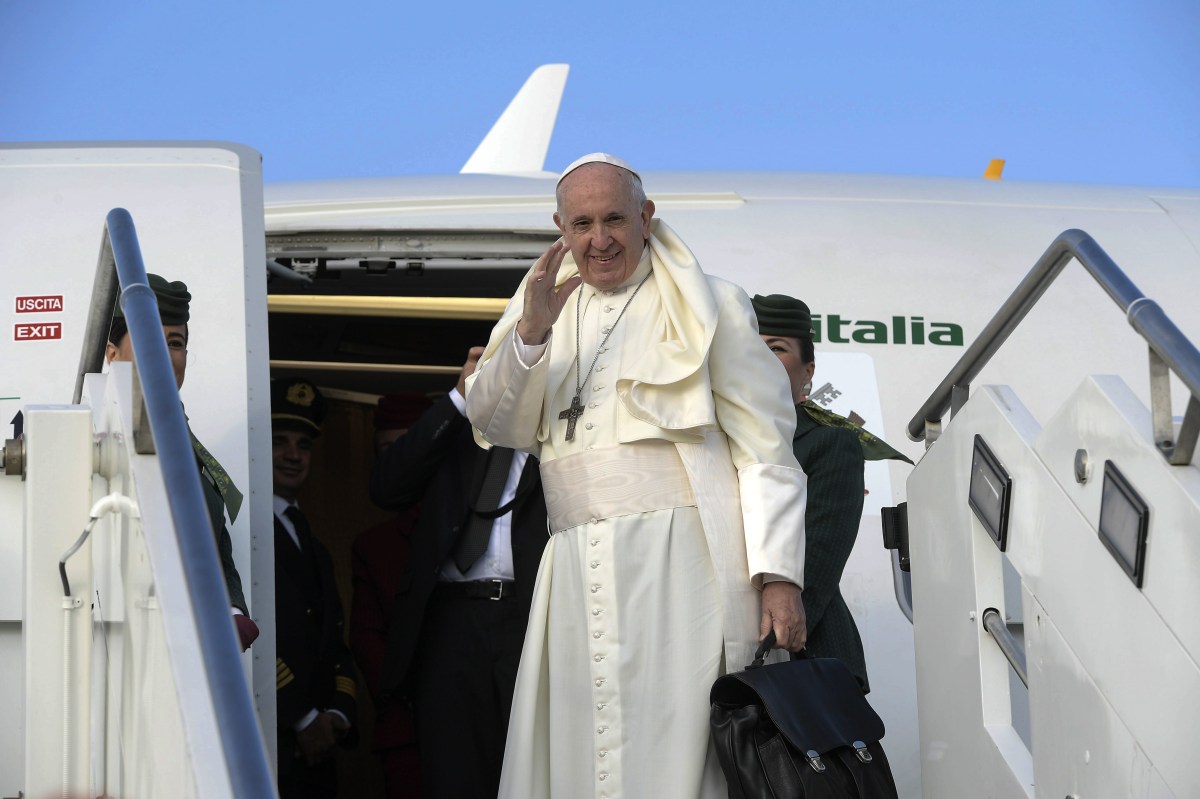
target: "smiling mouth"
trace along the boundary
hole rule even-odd
[[[591,256],[591,259],[597,262],[601,263],[606,264],[611,262],[617,257],[618,253],[612,253],[612,254],[604,256],[595,255]]]

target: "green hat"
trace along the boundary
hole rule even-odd
[[[322,423],[327,411],[325,400],[315,385],[304,378],[281,378],[271,381],[271,412],[273,422],[291,423],[315,436],[320,435]]]
[[[179,325],[186,324],[190,317],[189,307],[191,296],[185,283],[181,281],[170,282],[156,274],[148,273],[147,277],[149,285],[156,295],[161,320],[163,325]],[[119,302],[115,311],[115,317],[123,319],[124,313]]]
[[[789,296],[780,294],[767,295],[755,295],[751,301],[757,317],[760,334],[811,340],[813,335],[809,308],[804,302]]]

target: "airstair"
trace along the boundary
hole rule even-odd
[[[25,406],[22,438],[8,441],[4,451],[5,480],[23,480],[24,561],[25,796],[214,797],[275,795],[267,752],[240,657],[224,583],[153,291],[148,286],[133,221],[121,208],[108,215],[73,404]],[[119,363],[100,375],[104,344],[119,288],[135,354],[133,363]]]
[[[1153,301],[1145,298],[1089,236],[1070,230],[1060,236],[910,424],[909,437],[928,440],[928,451],[909,477],[907,513],[924,797],[1153,798],[1200,796],[1200,760],[1192,750],[1200,695],[1200,476],[1194,457],[1200,422],[1200,354]],[[1149,346],[1151,409],[1120,378],[1094,375],[1084,380],[1048,420],[1033,419],[1014,388],[986,385],[968,398],[969,384],[1063,268],[1076,259],[1098,280]],[[1188,395],[1183,421],[1171,417],[1172,374]],[[943,430],[940,419],[950,407],[955,413]]]

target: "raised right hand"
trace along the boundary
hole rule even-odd
[[[516,327],[518,333],[525,344],[534,345],[544,343],[552,326],[558,318],[570,295],[582,282],[582,277],[578,275],[571,277],[560,287],[555,286],[557,273],[567,251],[565,243],[560,240],[555,242],[537,262],[525,288],[523,314]]]
[[[465,362],[460,373],[456,388],[460,396],[465,399],[466,389],[466,380],[475,370],[479,360],[484,352],[484,347],[478,346],[470,347],[466,362]]]

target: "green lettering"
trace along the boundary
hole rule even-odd
[[[875,344],[887,344],[887,329],[883,322],[864,320],[855,323],[857,329],[852,334],[853,340],[860,343]]]
[[[931,344],[954,346],[962,346],[964,342],[963,331],[960,326],[952,323],[931,323],[931,328],[929,334],[929,340]]]
[[[848,343],[849,339],[842,336],[842,330],[843,320],[838,314],[830,314],[828,321],[829,326],[828,333],[828,339],[830,343]]]

